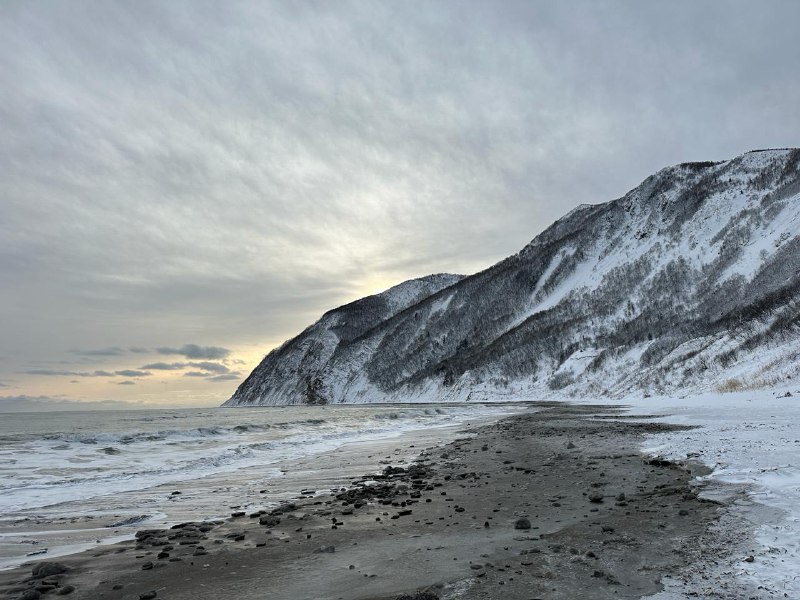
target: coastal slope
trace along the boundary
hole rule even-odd
[[[800,149],[752,151],[728,161],[681,164],[663,169],[620,198],[603,204],[579,206],[547,229],[516,254],[473,276],[439,275],[412,281],[329,312],[318,322],[268,355],[224,405],[235,406],[412,401],[477,401],[529,396],[623,396],[627,394],[689,393],[773,387],[799,374],[800,342]]]

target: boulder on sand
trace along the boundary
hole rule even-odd
[[[63,564],[55,562],[42,562],[35,565],[32,570],[33,577],[37,578],[41,578],[64,573],[68,571],[68,568]]]

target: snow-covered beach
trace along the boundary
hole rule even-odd
[[[690,580],[688,586],[675,581],[660,598],[683,598],[682,593],[693,591],[712,595],[721,581],[732,584],[737,581],[753,584],[767,597],[800,598],[800,386],[771,391],[760,390],[723,394],[711,393],[683,398],[629,398],[623,403],[631,405],[630,415],[664,414],[658,421],[696,426],[694,430],[669,432],[648,438],[643,447],[644,452],[673,460],[693,459],[706,464],[713,471],[702,479],[711,483],[720,482],[741,486],[747,500],[735,502],[730,508],[740,527],[752,526],[755,538],[748,552],[716,557],[718,561],[709,568],[715,579],[704,583]],[[706,493],[713,497],[715,491],[712,485]],[[705,584],[706,590],[688,588]],[[758,505],[763,505],[768,510],[760,510]],[[754,561],[745,560],[751,555]]]

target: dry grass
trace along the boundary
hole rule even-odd
[[[717,386],[717,391],[721,393],[729,393],[741,391],[745,389],[745,385],[739,379],[735,378],[731,378],[724,381]]]

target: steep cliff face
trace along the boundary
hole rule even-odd
[[[581,206],[558,221],[515,255],[471,277],[439,276],[412,281],[330,312],[296,338],[269,354],[225,405],[402,401],[481,400],[525,396],[655,393],[771,386],[798,373],[800,342],[800,150],[755,151],[721,163],[688,163],[661,170],[623,197],[604,204]]]
[[[327,383],[321,377],[337,351],[430,295],[463,279],[462,275],[438,274],[404,282],[382,293],[366,297],[325,313],[320,320],[309,327],[296,337],[269,353],[259,365],[239,387],[234,395],[225,405],[232,406],[243,404],[327,404],[331,398]]]

